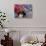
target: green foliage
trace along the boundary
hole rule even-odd
[[[0,26],[3,28],[2,20],[4,22],[6,20],[6,16],[5,13],[0,11]]]

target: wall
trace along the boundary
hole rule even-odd
[[[29,4],[31,0],[24,0],[20,1],[16,0],[6,0],[8,1],[4,0],[0,0],[0,10],[4,11],[5,12],[6,12],[8,20],[8,22],[6,22],[5,26],[10,27],[46,27],[46,7],[45,3],[46,5],[46,0],[42,1],[44,0],[32,0],[32,3],[31,1],[33,8],[33,15],[32,19],[15,19],[14,16],[13,10],[14,4],[19,3],[17,4],[25,3],[29,2],[27,3]]]
[[[34,32],[34,31],[36,31],[35,33],[37,33],[37,30],[39,32],[43,31],[42,33],[44,32],[44,33],[46,33],[46,5],[45,5],[46,4],[46,0],[32,0],[31,4],[32,3],[32,6],[33,6],[33,16],[32,19],[16,19],[14,18],[14,12],[13,12],[13,8],[15,3],[16,4],[16,3],[28,3],[29,4],[31,0],[22,0],[22,1],[19,1],[19,0],[0,0],[0,10],[2,10],[3,12],[6,12],[6,14],[8,19],[7,19],[8,21],[7,21],[4,23],[6,27],[8,27],[8,29],[11,29],[11,31],[18,31],[19,33],[16,33],[14,32],[14,34],[10,36],[14,38],[14,46],[17,46],[20,45],[20,42],[18,42],[18,39],[21,38],[21,36],[22,36],[28,33],[28,34],[31,34],[32,33],[32,31]],[[0,31],[2,31],[2,29],[0,28]],[[14,37],[14,35],[16,36]],[[2,36],[0,36],[2,38]],[[17,38],[17,41],[16,41]],[[17,43],[15,44],[15,43]],[[45,32],[44,32],[45,31]],[[1,34],[1,33],[0,33]]]
[[[8,23],[7,21],[4,23],[7,28],[8,26],[8,28],[12,30],[10,31],[19,31],[20,33],[20,37],[23,35],[28,33],[29,32],[30,34],[31,31],[46,31],[46,7],[45,3],[46,5],[46,0],[32,0],[32,3],[31,1],[33,8],[33,15],[32,19],[16,19],[14,18],[14,14],[13,10],[14,4],[19,3],[30,3],[31,0],[21,0],[23,1],[15,0],[0,0],[0,11],[1,9],[4,13],[5,11],[8,19]],[[18,38],[18,35],[16,33],[16,37]],[[1,29],[0,29],[1,32],[3,30]],[[45,33],[46,33],[46,32],[43,32]],[[36,33],[37,33],[38,32],[36,32]],[[17,39],[17,40],[18,40],[19,39]]]

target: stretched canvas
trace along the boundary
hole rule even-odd
[[[15,4],[14,7],[14,14],[15,18],[32,18],[32,4]]]

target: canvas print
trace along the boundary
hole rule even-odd
[[[32,18],[32,4],[15,4],[14,7],[14,14],[15,18]]]

